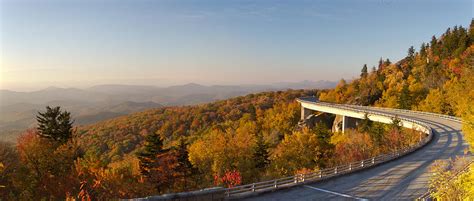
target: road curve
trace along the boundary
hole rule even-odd
[[[373,111],[395,115],[421,121],[429,125],[433,130],[433,138],[431,142],[417,151],[408,155],[392,161],[369,169],[327,180],[267,193],[243,199],[251,201],[272,200],[289,200],[294,201],[305,200],[413,200],[425,193],[428,189],[429,178],[431,174],[429,168],[435,160],[447,160],[459,156],[465,156],[465,151],[468,147],[467,143],[463,138],[461,131],[461,123],[432,115],[426,114],[407,113],[394,110],[388,110],[380,108],[370,108],[355,106],[350,106],[360,109]]]

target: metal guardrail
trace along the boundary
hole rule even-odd
[[[331,103],[321,102],[317,101],[316,104],[352,111],[383,116],[391,118],[398,118],[407,122],[410,122],[424,128],[427,136],[413,146],[402,149],[392,153],[379,155],[375,157],[360,161],[358,161],[343,165],[303,174],[297,174],[292,176],[271,180],[254,183],[227,188],[225,193],[227,197],[235,197],[260,192],[270,191],[282,188],[285,188],[306,183],[319,181],[365,169],[376,165],[390,161],[410,153],[422,147],[432,140],[432,128],[420,121],[402,117],[397,117],[396,115],[367,110],[362,110],[351,106]],[[298,99],[299,102],[315,103],[315,101],[310,101],[302,99]]]

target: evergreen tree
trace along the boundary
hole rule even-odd
[[[38,125],[37,129],[39,130],[38,135],[41,137],[56,141],[63,143],[67,141],[72,137],[73,131],[72,132],[73,124],[73,120],[71,120],[71,114],[66,111],[61,111],[60,106],[52,108],[48,105],[45,112],[38,112],[38,115],[36,117]]]
[[[150,174],[151,169],[153,168],[156,163],[158,155],[165,152],[165,150],[163,150],[163,142],[159,134],[153,133],[151,133],[146,136],[144,148],[137,154],[137,156],[139,160],[139,165],[141,173],[145,176],[148,177]]]
[[[181,138],[179,141],[177,152],[178,163],[178,167],[182,169],[191,169],[192,167],[192,165],[189,160],[188,156],[187,143],[185,142],[185,138]]]
[[[320,159],[318,162],[319,167],[326,167],[326,163],[333,153],[334,146],[331,142],[332,132],[327,128],[325,124],[320,122],[316,124],[315,128],[313,129],[315,134],[317,135],[318,143],[320,147],[321,150],[318,157],[316,157]]]
[[[363,68],[362,68],[360,77],[362,78],[366,78],[368,74],[368,71],[367,64],[364,64]]]
[[[424,57],[426,56],[426,52],[427,48],[426,44],[423,42],[420,48],[420,52],[419,50],[421,56]]]
[[[438,42],[437,39],[433,34],[432,39],[430,42],[430,45],[432,52],[434,55],[438,55],[438,44],[437,46]]]
[[[368,112],[364,114],[364,119],[361,120],[358,126],[359,133],[360,132],[369,132],[371,128],[372,124],[372,122],[369,118]]]
[[[413,46],[411,46],[408,50],[408,58],[413,59],[415,52],[415,50]]]
[[[266,168],[270,161],[269,160],[268,146],[264,141],[262,134],[261,135],[260,133],[256,135],[257,140],[254,155],[253,157],[255,162],[255,166],[257,169],[261,169]]]
[[[182,178],[183,184],[183,191],[187,191],[188,189],[188,177],[192,176],[194,174],[195,170],[189,160],[189,153],[187,148],[187,144],[184,137],[179,139],[179,143],[177,147],[177,161],[178,163],[176,168],[177,170],[180,174]]]
[[[383,139],[384,137],[386,132],[384,128],[385,128],[385,125],[383,123],[373,122],[372,122],[370,127],[369,134],[371,138],[375,143],[376,145],[380,145],[383,143]]]
[[[398,103],[398,107],[401,109],[410,109],[411,107],[411,99],[410,92],[408,86],[408,84],[404,83],[399,97]]]
[[[379,61],[378,68],[378,70],[382,70],[384,66],[383,60],[382,56]]]
[[[474,44],[474,17],[471,22],[469,30],[470,44]]]
[[[402,124],[401,120],[398,116],[394,116],[396,117],[392,118],[392,122],[390,126],[393,129],[395,129],[399,131],[401,130]]]

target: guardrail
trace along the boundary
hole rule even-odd
[[[415,114],[419,114],[433,116],[449,120],[455,121],[459,123],[462,123],[462,119],[458,117],[447,115],[434,113],[419,111],[407,110],[391,108],[378,107],[360,106],[351,106],[353,107],[372,108],[376,108],[382,110],[390,111],[391,110],[403,113]]]
[[[351,111],[355,111],[370,114],[374,114],[391,118],[395,118],[396,117],[407,122],[409,122],[425,128],[425,133],[427,136],[413,146],[402,149],[392,153],[379,155],[375,157],[360,161],[358,161],[336,167],[328,168],[322,170],[304,174],[298,174],[291,176],[277,179],[254,183],[227,188],[225,193],[227,197],[236,197],[243,196],[259,192],[271,191],[282,188],[285,188],[306,183],[319,181],[357,171],[390,161],[410,153],[422,147],[432,140],[432,129],[426,124],[420,121],[402,117],[398,117],[395,115],[367,110],[363,110],[353,107],[345,105],[321,102],[317,102],[317,104],[334,107]],[[315,103],[315,101],[310,101],[302,99],[297,100],[301,102]]]

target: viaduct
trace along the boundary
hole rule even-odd
[[[303,122],[313,121],[322,118],[324,114],[331,114],[336,115],[335,125],[332,130],[343,132],[348,128],[356,127],[358,121],[367,117],[372,121],[391,124],[394,118],[400,119],[401,126],[420,131],[426,136],[416,145],[394,152],[358,161],[305,174],[299,174],[288,177],[265,181],[228,188],[220,188],[204,189],[199,191],[148,197],[137,200],[231,200],[266,201],[289,200],[293,201],[306,200],[412,200],[425,198],[429,189],[430,167],[436,160],[449,160],[458,156],[464,156],[472,161],[472,155],[467,152],[468,146],[461,132],[462,123],[459,118],[431,113],[405,110],[351,105],[320,102],[313,97],[298,98],[297,100],[301,105],[301,117]]]

